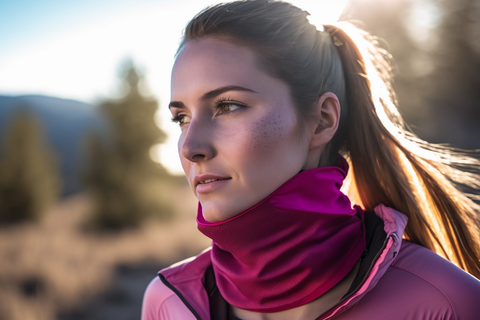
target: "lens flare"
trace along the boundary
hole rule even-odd
[[[309,0],[293,0],[295,1],[290,1],[292,4],[308,12],[310,15],[308,18],[311,24],[315,25],[318,31],[323,31],[323,24],[331,24],[337,21],[342,13],[347,3],[347,0],[328,1],[322,0],[315,1]]]

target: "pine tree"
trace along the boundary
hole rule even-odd
[[[0,165],[0,224],[6,224],[15,223],[27,220],[37,220],[58,198],[60,187],[60,178],[57,169],[54,156],[43,139],[40,125],[32,114],[25,110],[20,110],[14,117],[6,133],[1,154]]]
[[[121,100],[107,101],[101,104],[99,109],[108,121],[110,132],[106,139],[94,134],[89,136],[87,142],[87,151],[89,155],[89,161],[83,176],[83,184],[94,200],[95,207],[91,222],[93,226],[102,229],[119,229],[138,226],[145,217],[152,214],[161,215],[169,215],[170,209],[159,190],[161,179],[168,179],[168,175],[163,167],[151,159],[150,150],[153,146],[164,141],[166,134],[155,124],[154,116],[158,106],[157,101],[141,94],[139,87],[142,77],[132,63],[129,63],[123,75],[123,87],[127,89],[127,93]]]

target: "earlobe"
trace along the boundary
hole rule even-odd
[[[331,92],[327,92],[320,97],[317,103],[315,128],[314,128],[310,146],[310,148],[315,148],[323,146],[329,142],[333,137],[337,130],[340,118],[340,106],[339,101],[336,95]]]

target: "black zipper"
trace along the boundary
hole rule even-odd
[[[345,296],[334,306],[328,310],[318,317],[316,318],[317,320],[335,308],[344,301],[346,300],[356,293],[362,285],[363,285],[380,255],[383,251],[388,243],[388,239],[391,238],[395,241],[397,237],[396,233],[393,233],[385,239],[382,246],[378,251],[372,262],[369,267],[364,277],[360,283],[349,295]],[[395,256],[397,252],[394,252],[394,258]]]
[[[161,281],[177,295],[186,306],[198,320],[202,320],[201,318],[196,311],[188,302],[178,290],[172,285],[168,282],[162,274],[158,274],[159,277]]]

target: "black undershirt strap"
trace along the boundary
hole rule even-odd
[[[210,310],[210,320],[231,320],[229,317],[229,306],[225,299],[221,295],[216,284],[214,273],[212,264],[206,270],[203,279],[204,286],[207,292],[209,298]],[[239,320],[234,318],[232,320]]]

